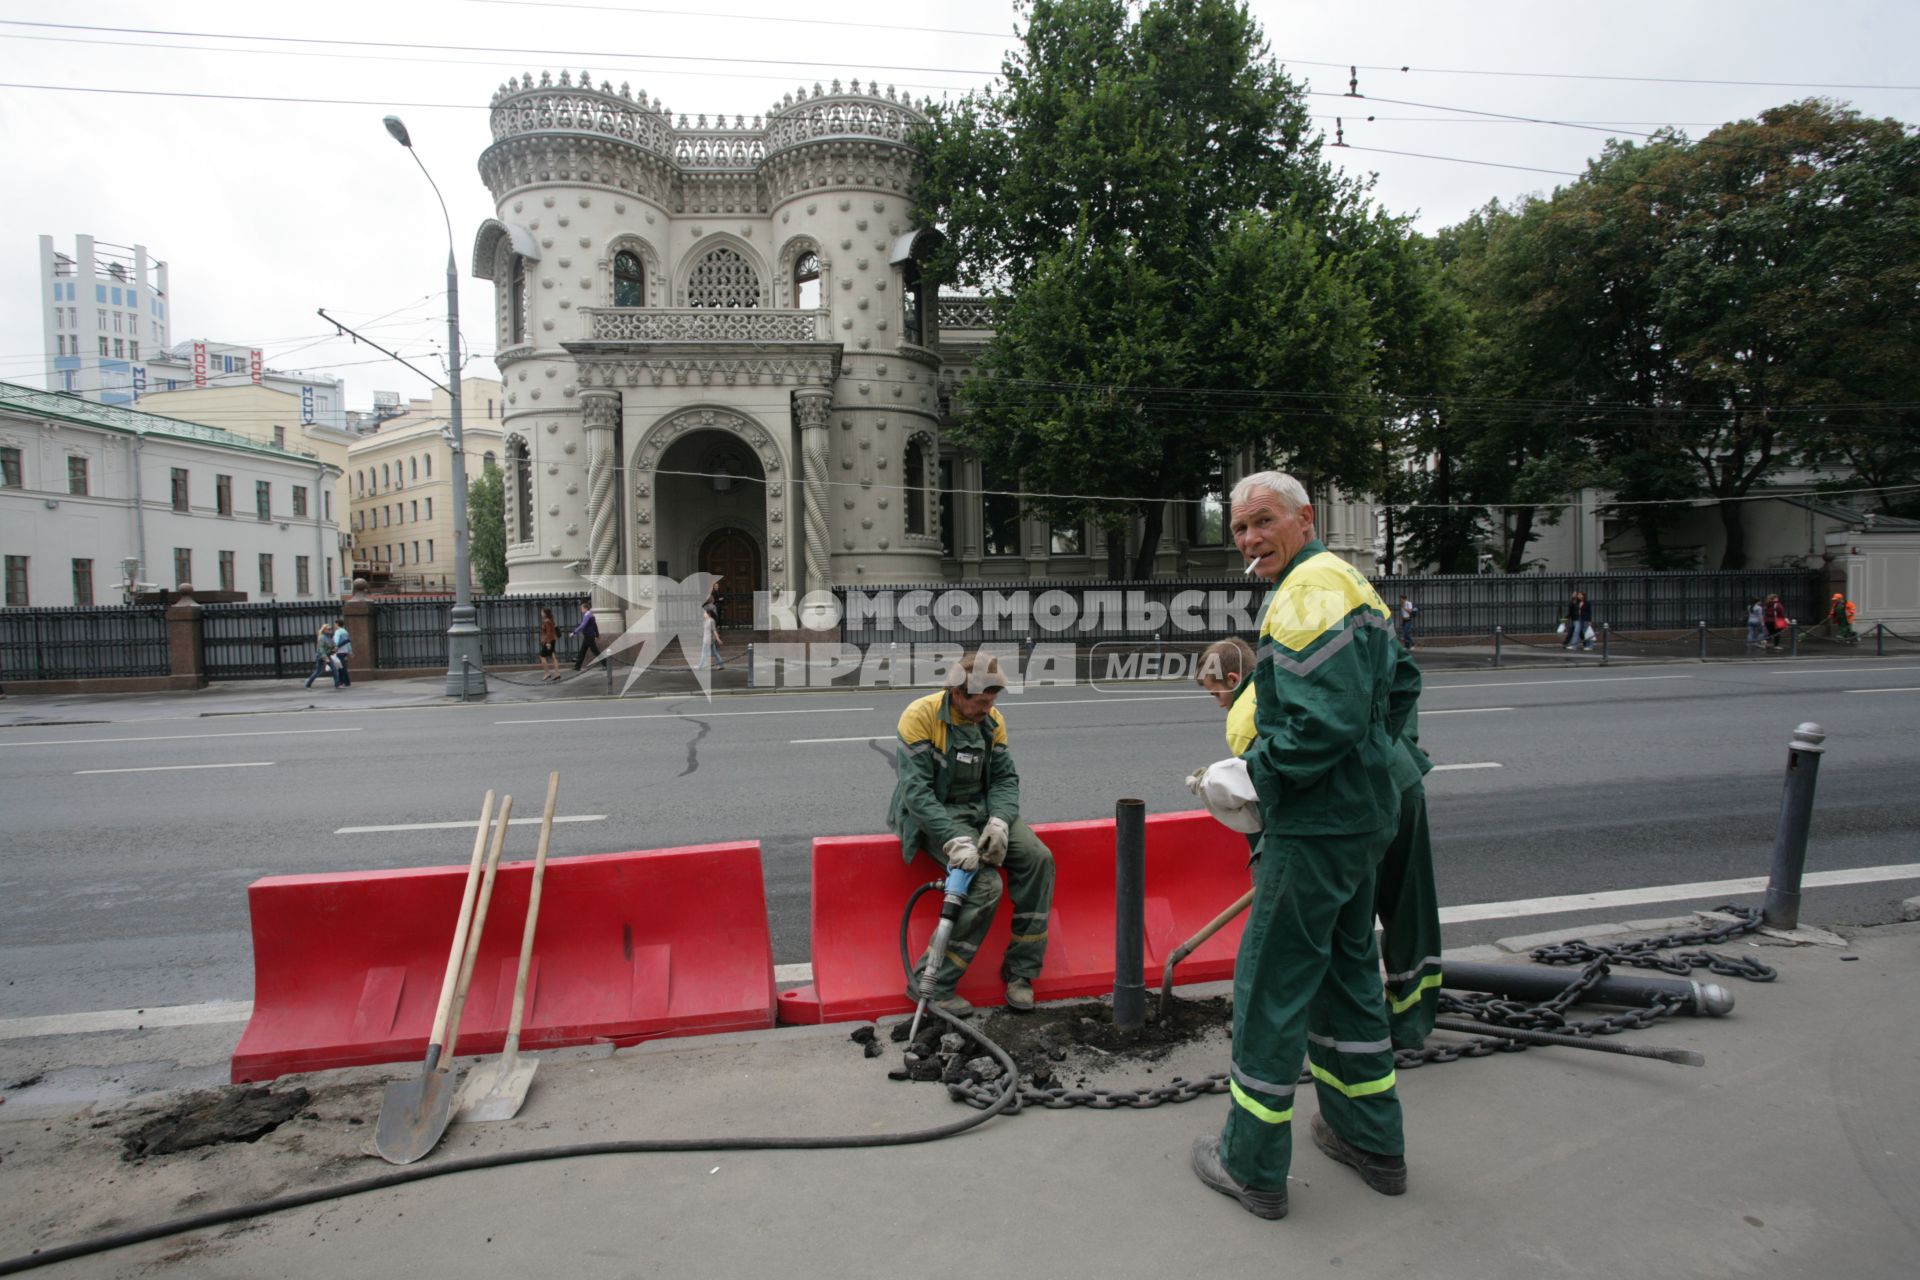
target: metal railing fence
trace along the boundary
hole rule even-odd
[[[170,671],[169,640],[164,606],[93,606],[52,608],[19,608],[0,610],[0,682],[14,681],[166,676]]]
[[[585,593],[475,597],[476,624],[482,633],[482,660],[489,664],[521,665],[537,663],[540,608],[552,608],[563,651],[567,645],[565,638],[578,621]],[[420,600],[383,600],[374,605],[375,668],[394,669],[443,667],[449,662],[446,633],[450,623],[451,597]]]
[[[303,675],[314,668],[318,627],[343,616],[338,600],[206,604],[201,607],[201,642],[203,669],[208,680],[278,678]]]

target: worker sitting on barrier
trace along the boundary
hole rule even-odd
[[[897,781],[887,823],[901,838],[903,858],[910,862],[917,853],[963,871],[1003,865],[1013,901],[1012,935],[1003,964],[1007,1004],[1018,1011],[1034,1007],[1033,980],[1042,971],[1054,879],[1053,854],[1019,818],[1019,780],[1009,748],[1005,717],[994,705],[1006,681],[994,657],[976,652],[963,658],[949,673],[946,690],[912,701],[899,719],[896,755]],[[982,873],[974,878],[935,978],[933,1004],[955,1016],[969,1016],[973,1006],[954,991],[987,934],[1003,890],[1000,876]]]

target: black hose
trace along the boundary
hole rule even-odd
[[[931,1011],[982,1045],[1000,1064],[1007,1086],[989,1106],[962,1119],[932,1128],[895,1133],[818,1137],[767,1137],[628,1140],[577,1144],[462,1158],[428,1166],[414,1166],[328,1188],[320,1188],[157,1223],[0,1261],[0,1277],[181,1233],[203,1230],[272,1213],[454,1174],[535,1162],[593,1156],[669,1152],[846,1149],[912,1145],[956,1136],[1003,1112],[1018,1096],[1018,1069],[1004,1049],[944,1011],[930,1005]],[[942,885],[935,881],[915,891],[902,918],[901,949],[905,960],[907,918],[920,895]]]

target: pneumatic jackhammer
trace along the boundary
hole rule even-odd
[[[976,874],[975,870],[964,870],[956,867],[949,869],[943,887],[943,899],[939,919],[929,944],[923,968],[917,980],[918,1003],[908,1036],[909,1044],[917,1035],[918,1025],[935,990],[934,983],[957,917]]]

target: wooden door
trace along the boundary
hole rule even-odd
[[[708,536],[700,550],[699,565],[701,571],[721,576],[720,588],[723,596],[721,614],[722,625],[751,627],[753,620],[753,593],[759,589],[760,556],[756,543],[749,535],[739,529],[723,529]]]

